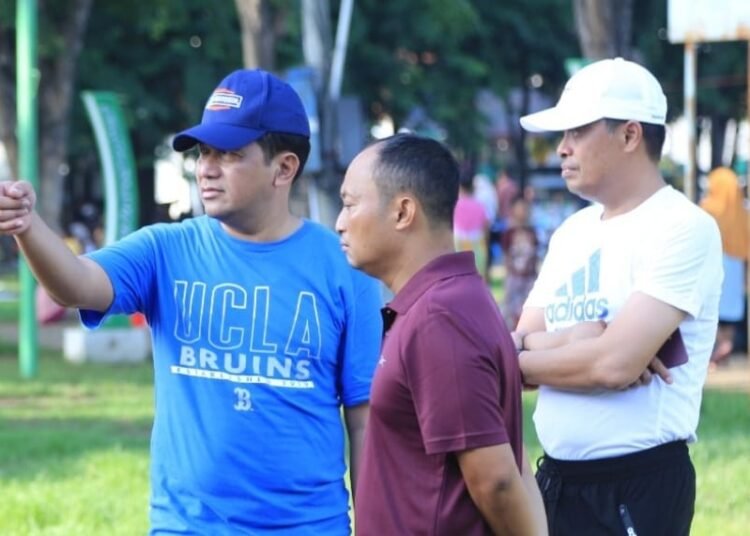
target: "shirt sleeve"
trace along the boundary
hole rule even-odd
[[[364,403],[369,401],[371,383],[375,367],[380,355],[382,332],[382,320],[380,311],[382,304],[380,285],[376,280],[352,268],[347,268],[351,272],[352,290],[346,302],[346,317],[342,343],[340,347],[339,363],[338,388],[343,405],[349,407]]]
[[[98,263],[111,279],[114,295],[113,301],[108,310],[103,312],[80,309],[81,322],[88,328],[97,328],[109,316],[117,314],[131,314],[137,312],[146,312],[146,302],[153,279],[154,269],[154,244],[155,240],[152,228],[146,227],[134,232],[115,243],[88,254],[87,257]]]
[[[510,442],[500,407],[501,377],[498,364],[484,344],[471,334],[471,330],[463,329],[456,319],[446,311],[429,315],[406,349],[409,359],[403,360],[416,411],[427,455],[449,452],[454,452]]]
[[[721,242],[718,227],[710,217],[686,217],[679,221],[664,227],[665,231],[650,243],[651,246],[641,260],[641,269],[637,271],[634,283],[634,291],[639,291],[681,310],[693,317],[698,316],[709,288],[716,285],[716,279],[721,277]]]

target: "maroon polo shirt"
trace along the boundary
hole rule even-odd
[[[356,532],[358,536],[405,535],[409,534],[460,536],[492,534],[468,493],[456,457],[456,452],[510,442],[520,469],[522,446],[522,417],[520,372],[513,342],[492,296],[476,270],[472,252],[445,255],[433,260],[412,277],[384,310],[385,332],[382,353],[371,387],[370,410],[355,500]]]

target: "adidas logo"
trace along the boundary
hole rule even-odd
[[[563,285],[555,292],[553,302],[546,306],[545,311],[547,324],[570,322],[574,323],[605,318],[608,312],[608,300],[598,297],[599,291],[601,250],[597,249],[589,258],[586,265],[576,270],[570,277],[570,282]]]

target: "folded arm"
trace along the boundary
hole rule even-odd
[[[625,388],[637,381],[654,357],[657,351],[684,319],[686,315],[683,311],[642,293],[635,293],[626,302],[615,318],[599,336],[579,340],[554,348],[524,351],[518,356],[525,382],[533,384],[575,389],[591,389],[595,388],[618,389]]]

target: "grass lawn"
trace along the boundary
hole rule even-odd
[[[134,535],[145,534],[147,527],[148,480],[148,443],[152,414],[152,372],[149,364],[133,366],[69,365],[55,353],[42,354],[37,381],[19,382],[14,347],[0,345],[0,534],[7,536],[57,535],[62,536]],[[709,391],[705,397],[698,443],[691,448],[698,475],[698,496],[693,535],[747,535],[750,518],[750,400],[747,394]],[[530,421],[535,394],[525,394],[527,444],[533,459],[540,453]]]
[[[6,536],[57,535],[63,536],[112,535],[137,535],[147,533],[148,481],[148,447],[152,413],[152,374],[149,364],[133,367],[76,366],[65,364],[57,354],[42,354],[39,380],[27,382],[17,381],[17,364],[13,350],[1,352],[0,366],[0,533]]]

